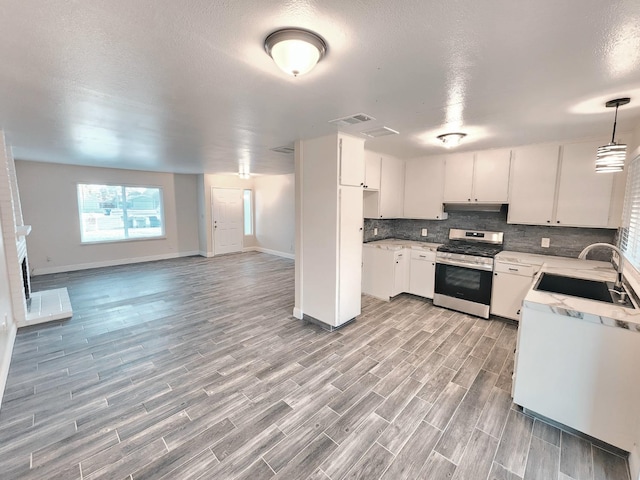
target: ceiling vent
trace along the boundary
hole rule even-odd
[[[358,124],[373,120],[375,120],[375,118],[371,116],[361,113],[353,115],[336,119],[329,121],[329,123],[339,127],[344,127]]]
[[[294,154],[295,150],[294,147],[290,146],[282,146],[280,147],[272,148],[271,151],[287,155]]]
[[[391,135],[395,135],[399,134],[399,132],[385,126],[377,128],[371,130],[360,132],[364,135],[371,138],[376,138]]]

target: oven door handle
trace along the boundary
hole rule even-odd
[[[448,265],[455,266],[477,270],[488,271],[493,271],[493,265],[491,264],[487,265],[471,263],[457,261],[453,261],[445,259],[436,259],[436,263]]]

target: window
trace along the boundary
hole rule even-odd
[[[244,235],[253,235],[252,195],[252,190],[243,190],[243,199],[244,221]]]
[[[630,162],[628,174],[623,213],[623,218],[620,239],[620,247],[628,261],[633,264],[638,271],[640,271],[640,155]]]
[[[86,243],[160,237],[164,236],[164,222],[162,198],[162,189],[155,187],[138,187],[86,184],[78,184],[77,188],[79,209],[81,236],[82,243]]]

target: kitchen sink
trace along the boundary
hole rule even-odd
[[[634,308],[633,303],[631,302],[627,293],[621,294],[613,289],[613,282],[609,282],[577,278],[547,273],[543,273],[534,288],[534,290],[544,291],[613,304],[629,308]]]

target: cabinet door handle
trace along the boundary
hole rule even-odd
[[[359,231],[362,231],[363,229],[363,227],[361,227],[360,226]]]
[[[494,273],[494,276],[497,276],[498,274],[499,273]]]
[[[550,223],[550,220],[545,221],[548,223]]]
[[[361,183],[360,186],[364,186],[364,183]]]
[[[426,255],[419,255],[420,258],[426,258]]]
[[[476,197],[475,201],[477,202],[478,200]]]
[[[471,198],[468,198],[469,203],[471,200]]]
[[[557,222],[557,224],[560,224],[561,223],[558,219]]]
[[[516,268],[511,268],[511,267],[507,269],[510,271],[514,271],[516,272],[520,270]]]

